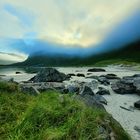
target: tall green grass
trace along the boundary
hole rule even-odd
[[[16,90],[10,93],[6,91],[5,93],[3,90],[0,93],[0,140],[95,140],[105,140],[105,136],[100,133],[100,128],[101,126],[105,128],[107,133],[112,129],[116,135],[116,140],[130,140],[129,136],[125,133],[118,123],[115,122],[110,115],[107,114],[104,110],[100,109],[87,107],[84,103],[75,99],[69,95],[62,95],[56,92],[52,91],[45,93],[43,93],[38,96],[33,96],[20,93]]]

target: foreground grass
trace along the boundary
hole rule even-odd
[[[74,98],[69,95],[62,95],[53,91],[47,92],[48,93],[43,93],[36,97],[35,96],[27,95],[18,92],[18,88],[12,88],[12,92],[10,92],[7,86],[5,90],[4,87],[0,82],[0,139],[5,140],[105,140],[104,136],[100,133],[100,127],[104,127],[108,133],[112,129],[116,135],[116,140],[131,140],[128,136],[123,130],[118,123],[113,120],[105,111],[100,109],[87,107],[83,102],[75,100]],[[11,85],[10,87],[11,90]]]

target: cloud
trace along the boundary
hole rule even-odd
[[[3,65],[8,64],[10,64],[18,62],[21,62],[27,59],[27,56],[26,56],[22,54],[18,54],[18,55],[10,53],[4,53],[0,52],[0,64],[5,64]]]
[[[78,0],[27,0],[29,1],[21,0],[0,0],[0,8],[2,9],[0,15],[0,38],[18,38],[22,39],[27,43],[29,43],[28,46],[32,45],[33,42],[29,42],[29,38],[41,40],[44,42],[49,42],[54,44],[58,44],[66,47],[72,46],[76,47],[77,46],[83,47],[96,46],[102,42],[106,37],[106,36],[119,22],[124,20],[139,8],[140,1],[138,0]]]

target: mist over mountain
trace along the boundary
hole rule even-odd
[[[101,54],[95,55],[91,55],[87,57],[71,56],[65,55],[61,54],[63,55],[58,54],[52,55],[42,52],[37,52],[29,56],[27,60],[21,63],[14,64],[14,65],[23,66],[82,66],[93,65],[99,62],[106,61],[124,61],[135,62],[139,63],[140,61],[140,40],[137,41],[132,43],[131,43],[127,45],[120,49],[118,49],[108,52]]]

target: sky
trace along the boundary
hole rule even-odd
[[[17,58],[16,62],[24,60],[30,55],[41,51],[45,52],[49,54],[61,54],[74,55],[85,56],[91,54],[102,53],[109,50],[118,48],[126,44],[136,40],[140,38],[140,0],[27,0],[29,1],[21,0],[0,0],[0,52],[4,52],[4,54],[0,56],[0,63],[5,60],[9,60],[9,58],[5,57],[6,54],[13,53],[21,57]],[[11,61],[13,55],[12,55],[10,59]],[[12,61],[15,61],[14,57]]]

